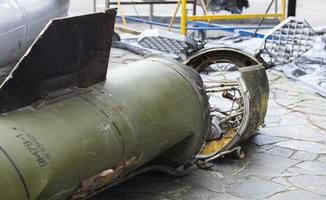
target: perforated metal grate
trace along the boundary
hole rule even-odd
[[[179,55],[183,54],[185,56],[194,51],[197,50],[197,46],[196,42],[192,39],[186,36],[171,32],[157,29],[149,29],[151,30],[146,30],[142,32],[139,36],[138,41],[139,45],[143,47],[144,48],[153,50],[170,54]]]
[[[293,17],[289,17],[284,21],[277,26],[272,30],[265,36],[261,51],[265,54],[268,54],[273,64],[284,64],[289,63],[302,54],[306,52],[314,46],[315,38],[315,32],[307,22],[306,20]]]
[[[188,53],[189,49],[189,47],[185,42],[167,38],[161,37],[148,37],[144,38],[138,43],[145,48],[147,48],[155,50],[173,54]]]

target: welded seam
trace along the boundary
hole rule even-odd
[[[114,127],[119,135],[119,136],[121,139],[121,143],[123,147],[123,157],[125,157],[125,145],[122,134],[121,133],[118,127],[114,121],[112,121],[112,123]],[[101,112],[105,117],[110,118],[110,116],[106,114],[107,113],[100,108],[93,102],[82,96],[78,96],[81,98],[92,105],[93,106]]]
[[[187,84],[193,91],[196,95],[196,97],[201,108],[201,113],[204,114],[204,111],[202,106],[201,99],[199,97],[200,94],[198,90],[194,86],[188,79],[188,77],[187,77],[181,72],[177,69],[169,62],[165,62],[161,60],[153,59],[152,60],[152,61],[165,64],[168,65],[171,70],[175,71],[178,75],[182,77]],[[180,65],[182,66],[184,65],[180,64],[180,62],[178,68]],[[182,69],[181,66],[180,69]],[[168,61],[170,61],[169,59]],[[176,63],[178,63],[177,61]],[[187,67],[186,65],[185,67]]]
[[[96,104],[90,100],[89,100],[86,98],[82,96],[78,96],[81,98],[86,101],[86,102],[90,104],[100,111],[106,118],[110,118],[110,116],[103,110],[99,107],[96,105],[98,104]]]
[[[113,120],[112,123],[114,127],[119,135],[121,139],[122,146],[123,150],[122,155],[123,153],[123,158],[125,158],[125,143],[123,139],[123,137],[117,125]]]
[[[31,199],[29,190],[28,189],[26,182],[22,174],[17,166],[13,160],[7,152],[0,146],[0,150],[5,156],[9,161],[14,168],[20,179],[23,185],[26,195],[27,199],[29,200]]]
[[[187,70],[193,70],[193,69],[187,66],[175,61],[176,60],[167,60],[171,62],[166,62],[161,60],[153,59],[152,61],[160,63],[160,62],[165,64],[169,66],[169,68],[178,74],[186,83],[193,91],[196,95],[196,98],[200,107],[201,115],[202,117],[207,116],[209,117],[209,114],[205,113],[210,111],[207,109],[209,106],[208,98],[206,92],[202,93],[202,88],[200,89],[196,88],[197,83],[193,81],[187,80],[190,78],[183,74],[183,72],[184,72],[188,73]],[[208,130],[205,127],[206,123],[205,122],[205,117],[201,126],[201,135],[205,134],[205,136],[202,141],[202,143],[198,143],[198,148],[192,157],[196,157],[194,156],[199,152],[203,145],[205,139],[208,134]],[[178,66],[178,67],[172,66],[171,61],[175,62]],[[202,99],[200,99],[200,95],[204,97],[204,94],[207,98],[208,99],[205,98],[202,102]],[[185,66],[184,71],[181,71],[183,66]],[[200,77],[199,73],[198,76]],[[207,100],[206,102],[204,101]],[[207,103],[208,105],[205,104]]]

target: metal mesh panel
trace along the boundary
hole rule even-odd
[[[157,29],[149,29],[151,30],[146,30],[142,32],[139,36],[138,41],[139,45],[143,47],[144,48],[153,50],[170,54],[177,55],[182,55],[182,54],[186,56],[190,53],[198,49],[197,44],[193,39],[192,39],[186,36],[171,32]]]
[[[315,39],[315,32],[311,27],[306,21],[306,20],[293,17],[290,17],[277,26],[270,32],[266,35],[264,40],[262,52],[269,55],[273,64],[284,64],[289,63],[313,47]]]
[[[145,48],[147,48],[151,49],[168,53],[180,55],[178,54],[183,53],[187,54],[189,50],[189,47],[185,42],[179,41],[173,39],[161,37],[148,37],[144,38],[138,43]]]

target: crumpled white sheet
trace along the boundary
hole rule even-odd
[[[326,98],[326,44],[321,37],[317,37],[314,47],[299,58],[298,58],[291,63],[286,65],[276,66],[275,69],[283,71],[286,76],[290,78],[295,80],[311,89],[320,95]]]
[[[313,48],[289,64],[276,66],[271,69],[275,70],[282,71],[287,77],[296,81],[300,84],[322,96],[326,98],[326,34],[323,36],[317,36],[315,44]],[[261,43],[262,43],[262,39],[256,38],[250,38],[246,37],[244,38],[238,35],[234,35],[236,36],[221,38],[217,40],[209,40],[206,47],[221,46],[227,46],[241,49],[254,55],[255,50],[259,48]]]

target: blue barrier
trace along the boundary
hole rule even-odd
[[[187,30],[194,30],[192,31],[201,30],[219,30],[238,33],[243,36],[254,36],[259,38],[263,38],[266,36],[263,34],[259,33],[255,34],[254,32],[250,31],[247,30],[250,29],[258,29],[256,28],[263,29],[270,29],[274,27],[272,26],[259,26],[261,27],[255,26],[225,26],[199,21],[188,21],[187,24],[189,24],[200,25],[197,27],[187,27]],[[169,25],[165,23],[157,22],[149,20],[142,19],[134,17],[125,16],[126,21],[131,21],[149,24],[164,27],[169,27]],[[172,25],[172,27],[170,28],[176,29],[180,29],[180,26],[176,25]],[[117,16],[118,19],[121,19],[121,16]]]

